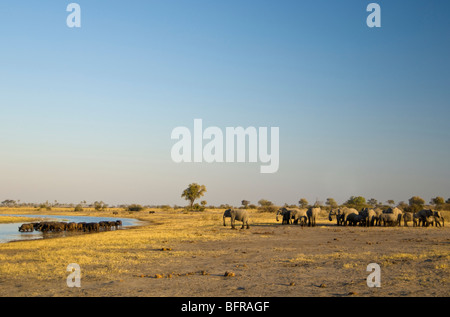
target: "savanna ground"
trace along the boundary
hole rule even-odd
[[[323,216],[315,228],[277,224],[274,214],[251,211],[251,229],[245,229],[231,230],[229,217],[225,228],[222,224],[222,210],[212,210],[201,212],[164,211],[155,209],[156,213],[119,211],[116,215],[109,212],[76,212],[65,210],[53,210],[42,214],[61,214],[124,217],[133,217],[143,221],[144,225],[129,229],[40,240],[14,242],[0,244],[0,296],[82,296],[135,297],[139,296],[162,297],[226,297],[230,296],[259,297],[350,296],[425,296],[448,297],[450,293],[450,230],[448,225],[443,228],[430,227],[426,228],[403,227],[338,227]],[[366,283],[367,267],[372,262],[381,266],[381,288],[369,288]],[[65,282],[69,274],[66,270],[69,263],[78,263],[81,269],[81,288],[69,288]],[[36,210],[16,209],[1,209],[2,214],[36,214]],[[232,272],[232,276],[224,277],[225,272]]]

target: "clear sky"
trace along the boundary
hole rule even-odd
[[[192,181],[206,185],[208,191],[204,198],[209,203],[239,205],[243,199],[256,203],[261,197],[277,203],[297,203],[303,196],[311,202],[332,197],[342,203],[351,196],[400,201],[418,195],[427,200],[436,196],[450,197],[450,2],[439,0],[379,0],[382,28],[369,28],[366,24],[368,0],[281,1],[267,0],[175,0],[141,1],[85,0],[73,1],[81,6],[81,29],[68,29],[66,7],[71,1],[39,1],[5,0],[0,2],[0,198],[34,202],[50,201],[71,202],[103,200],[108,203],[185,204],[180,194]],[[280,127],[280,168],[276,174],[259,174],[259,163],[174,163],[171,158],[171,131],[178,126],[193,127],[194,118],[202,118],[204,127]]]

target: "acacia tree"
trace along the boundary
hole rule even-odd
[[[376,199],[372,198],[368,200],[367,203],[372,206],[375,207],[378,203],[378,201]]]
[[[366,200],[364,197],[360,196],[352,196],[343,204],[349,207],[355,208],[359,209],[366,206]]]
[[[409,199],[409,205],[412,206],[416,205],[419,206],[423,206],[425,204],[425,200],[418,196],[414,196]]]
[[[276,212],[277,209],[271,201],[264,199],[260,199],[258,202],[258,204],[262,207],[259,207],[259,211],[266,212]]]
[[[107,204],[102,201],[98,202],[99,201],[95,201],[93,205],[94,205],[94,209],[97,211],[103,211],[107,209],[108,205],[109,204]]]
[[[304,208],[309,205],[307,204],[309,203],[305,198],[301,198],[299,201],[299,204],[301,208]]]
[[[435,205],[438,206],[443,205],[445,202],[443,197],[438,196],[436,197],[431,199],[430,202],[430,203]]]
[[[206,189],[205,185],[200,185],[196,183],[191,183],[183,192],[181,196],[183,198],[184,198],[190,202],[190,209],[192,209],[194,204],[195,200],[200,198],[201,197],[206,193]]]
[[[12,207],[16,205],[16,201],[9,199],[5,200],[1,203],[4,206],[8,207]]]
[[[329,206],[333,209],[338,207],[338,205],[334,198],[327,198],[327,199],[325,203],[325,204]]]
[[[409,208],[405,209],[408,211],[412,212],[416,212],[422,209],[424,209],[423,208],[425,204],[425,200],[422,198],[418,196],[414,196],[410,198],[408,202],[409,202]]]

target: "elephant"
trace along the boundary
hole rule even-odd
[[[397,218],[396,223],[399,227],[401,225],[401,221],[403,212],[398,208],[396,207],[394,208],[388,208],[387,210],[383,211],[383,214],[390,214],[394,215],[395,218]],[[393,217],[387,217],[391,219]]]
[[[309,208],[308,208],[307,212],[306,212],[308,220],[308,226],[314,226],[316,225],[316,221],[319,215],[321,209],[319,208],[321,207],[311,207]]]
[[[445,223],[444,218],[441,213],[440,211],[435,211],[434,210],[433,215],[436,219],[436,220],[439,224],[440,227],[441,225],[440,221],[441,223],[442,221],[442,226],[445,227]]]
[[[116,220],[115,222],[116,226],[116,230],[117,228],[122,226],[122,221],[120,220]]]
[[[337,226],[340,226],[341,224],[341,215],[342,217],[340,209],[336,210],[338,211],[334,210],[333,212],[332,208],[329,213],[329,221],[332,221],[332,216],[336,216]]]
[[[34,230],[33,224],[23,224],[19,227],[19,231],[22,232],[33,232]]]
[[[307,223],[308,216],[307,215],[307,210],[303,209],[302,210],[296,209],[292,209],[290,215],[290,220],[295,224],[299,224],[302,226],[306,225]]]
[[[244,229],[245,225],[248,230],[250,228],[249,223],[249,214],[247,210],[233,209],[226,209],[223,215],[223,225],[226,226],[225,220],[226,216],[231,218],[231,229],[235,229],[235,221],[241,221],[242,225],[241,229]]]
[[[383,213],[383,211],[381,209],[377,208],[375,209],[374,210],[375,214],[374,223],[375,226],[380,226],[381,224],[381,217]]]
[[[362,219],[361,220],[362,225],[369,227],[370,226],[374,226],[377,219],[377,215],[374,209],[364,208],[359,213]]]
[[[414,213],[413,214],[413,227],[417,227],[420,226],[421,220],[422,222],[421,218],[422,219],[420,215],[416,212]]]
[[[405,227],[408,227],[408,224],[407,223],[411,221],[414,223],[414,214],[411,212],[405,212],[402,217],[403,221]]]
[[[380,218],[380,224],[381,222],[384,226],[389,225],[393,226],[398,225],[398,221],[399,221],[398,215],[392,214],[394,213],[383,213]]]
[[[276,220],[279,221],[278,219],[278,215],[280,214],[284,217],[283,218],[282,224],[292,224],[290,223],[298,224],[302,225],[302,226],[306,224],[307,215],[307,211],[303,209],[304,210],[294,209],[288,209],[284,207],[278,210]]]
[[[433,211],[430,209],[422,209],[414,214],[418,225],[419,227],[422,222],[422,226],[425,226],[426,224],[426,218],[434,215]]]
[[[359,214],[352,213],[348,215],[346,220],[349,225],[355,226],[363,221],[364,217],[363,216]]]
[[[430,225],[437,227],[442,227],[441,220],[440,218],[434,215],[425,218],[425,224],[424,224],[427,228]],[[442,219],[443,221],[443,218]]]
[[[307,225],[307,220],[308,220],[307,216],[301,216],[299,219],[299,225],[302,226],[302,227]]]
[[[433,216],[430,216],[426,217],[423,223],[423,226],[427,227],[431,225],[432,226],[437,226],[436,218]]]
[[[347,222],[347,219],[348,215],[353,214],[359,214],[357,210],[353,208],[349,208],[345,207],[341,209],[339,209],[336,211],[330,210],[329,216],[329,220],[332,221],[332,217],[330,216],[336,215],[337,223],[338,227],[339,225],[343,225],[346,226]]]
[[[291,214],[292,210],[288,209],[283,207],[283,208],[278,209],[276,216],[276,220],[278,223],[279,219],[278,216],[281,215],[282,217],[282,224],[290,224],[291,222]]]

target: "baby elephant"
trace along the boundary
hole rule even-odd
[[[235,230],[235,220],[241,221],[242,225],[241,229],[244,229],[245,225],[249,230],[249,215],[247,210],[243,210],[237,209],[239,210],[233,209],[226,209],[223,215],[223,225],[226,226],[225,220],[226,216],[231,218],[231,228]]]

